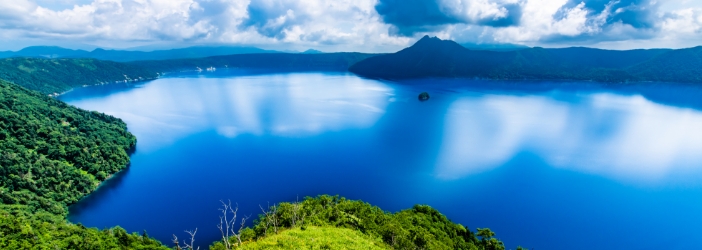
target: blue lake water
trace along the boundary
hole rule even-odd
[[[260,205],[322,194],[337,194],[353,199],[360,199],[394,212],[419,203],[432,205],[454,221],[472,228],[490,227],[511,250],[519,245],[542,250],[575,249],[699,249],[702,226],[702,97],[702,87],[677,84],[604,85],[595,83],[543,82],[510,82],[467,80],[420,80],[398,83],[376,81],[340,73],[292,73],[248,74],[244,72],[227,72],[214,74],[176,76],[139,84],[110,85],[77,89],[61,97],[66,102],[85,109],[100,111],[123,119],[139,140],[129,169],[109,181],[89,197],[71,207],[69,220],[93,227],[121,226],[130,231],[144,231],[168,244],[174,233],[185,239],[184,230],[198,229],[196,241],[204,247],[220,237],[217,229],[219,200],[228,199],[239,204],[241,214],[258,215]],[[420,103],[416,97],[422,91],[430,92],[431,100]]]

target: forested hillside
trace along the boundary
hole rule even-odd
[[[66,222],[67,207],[96,189],[100,183],[115,173],[125,168],[129,162],[128,151],[136,145],[136,138],[126,130],[126,124],[117,118],[103,114],[79,109],[35,91],[28,90],[15,84],[0,80],[0,202],[0,249],[168,249],[147,236],[128,234],[121,228],[103,230],[91,229]]]
[[[8,81],[32,90],[35,90],[45,94],[60,93],[76,87],[109,83],[113,83],[117,81],[136,81],[154,79],[158,77],[155,71],[127,64],[93,59],[51,59],[29,58],[8,58],[4,59],[0,59],[0,79]]]
[[[130,234],[120,227],[116,227],[111,229],[99,230],[95,228],[87,228],[81,225],[67,223],[63,217],[42,211],[38,212],[30,212],[23,206],[16,206],[0,205],[0,249],[11,249],[15,250],[24,249],[120,249],[163,250],[171,249],[151,238],[146,233],[138,234]]]
[[[136,138],[127,131],[126,124],[117,118],[97,112],[92,112],[79,109],[34,91],[27,90],[17,85],[0,80],[0,158],[0,198],[4,204],[25,204],[33,211],[43,210],[56,214],[66,214],[66,206],[75,202],[95,189],[99,183],[115,173],[125,168],[129,162],[127,151],[136,145]]]
[[[575,47],[559,49],[531,48],[512,51],[486,51],[466,49],[455,42],[436,38],[424,37],[414,45],[396,53],[383,55],[366,59],[350,67],[350,71],[366,77],[389,79],[400,79],[432,77],[506,79],[521,80],[527,79],[540,80],[579,80],[609,82],[662,81],[679,82],[702,82],[700,75],[702,63],[702,47],[678,50],[662,49],[617,51]]]

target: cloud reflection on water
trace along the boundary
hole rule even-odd
[[[233,137],[243,134],[287,136],[309,136],[319,134],[323,132],[366,127],[372,126],[384,113],[392,89],[380,83],[345,75],[311,74],[283,74],[285,75],[250,76],[230,78],[171,78],[159,80],[143,86],[139,91],[122,92],[105,97],[73,101],[74,105],[88,109],[99,110],[124,119],[129,125],[129,130],[140,138],[150,137],[139,142],[139,150],[151,151],[170,144],[188,135],[213,128],[222,136]],[[167,89],[159,84],[170,84]]]
[[[702,112],[696,110],[662,105],[650,101],[638,95],[626,96],[608,93],[582,94],[568,94],[558,93],[554,96],[532,96],[488,95],[461,97],[450,105],[445,120],[444,141],[437,163],[437,177],[453,179],[501,166],[520,153],[527,151],[537,154],[552,166],[606,176],[617,179],[638,180],[656,180],[681,171],[687,171],[699,166],[702,161]]]

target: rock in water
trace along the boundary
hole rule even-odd
[[[421,92],[423,93],[419,94],[418,99],[421,101],[425,101],[429,99],[430,97],[428,93],[426,92]]]

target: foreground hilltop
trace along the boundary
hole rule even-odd
[[[576,47],[559,49],[529,48],[512,51],[489,51],[468,49],[452,41],[425,36],[412,46],[392,54],[381,55],[363,60],[350,67],[349,71],[365,77],[388,79],[400,79],[436,77],[505,79],[521,80],[525,79],[546,80],[587,80],[607,82],[652,81],[702,82],[702,47],[676,50],[664,49],[618,51]]]

